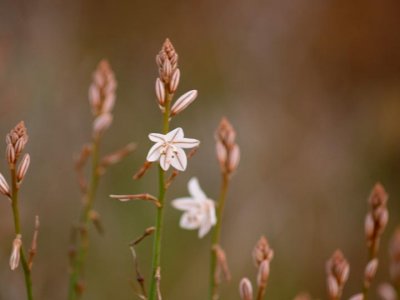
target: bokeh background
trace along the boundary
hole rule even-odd
[[[41,215],[39,248],[33,271],[34,289],[37,299],[66,299],[68,266],[67,252],[71,225],[78,217],[80,196],[73,167],[73,157],[90,137],[91,117],[87,96],[92,73],[100,59],[107,58],[115,71],[118,84],[114,123],[104,138],[103,153],[107,153],[131,141],[138,143],[138,150],[122,163],[110,168],[103,178],[95,205],[101,216],[107,234],[100,238],[92,229],[85,300],[132,299],[133,295],[129,282],[134,274],[128,243],[154,223],[154,208],[146,203],[118,203],[107,198],[110,193],[157,192],[157,177],[154,169],[139,182],[133,182],[131,176],[141,165],[151,144],[146,134],[159,131],[161,121],[154,94],[154,83],[157,73],[154,58],[166,36],[172,40],[180,56],[181,81],[179,94],[191,89],[199,89],[199,97],[186,111],[175,119],[172,126],[182,126],[188,136],[201,139],[201,147],[184,174],[180,175],[168,193],[168,200],[187,195],[186,182],[196,175],[207,194],[214,199],[218,194],[220,181],[218,165],[214,153],[214,131],[223,115],[228,117],[237,130],[242,156],[239,168],[233,179],[224,218],[222,245],[226,251],[233,276],[231,283],[222,285],[222,299],[238,299],[237,285],[243,275],[254,280],[256,271],[251,260],[251,250],[261,234],[266,235],[275,251],[267,294],[269,299],[292,299],[299,291],[308,291],[316,298],[325,299],[325,262],[335,249],[342,248],[351,265],[351,275],[344,293],[346,298],[360,291],[363,270],[367,257],[363,228],[369,192],[376,181],[382,182],[389,193],[390,222],[382,242],[381,261],[377,283],[388,279],[387,243],[399,221],[400,116],[400,2],[395,0],[375,1],[262,0],[204,1],[78,1],[38,0],[22,1],[0,0],[0,136],[5,136],[19,120],[25,120],[30,138],[27,149],[33,160],[21,194],[24,238],[30,240],[35,214]],[[165,299],[204,300],[207,294],[210,237],[199,240],[195,232],[181,230],[178,226],[180,213],[167,206],[162,259],[162,288]],[[0,299],[25,299],[21,271],[10,272],[8,262],[13,235],[11,212],[5,197],[0,202]],[[144,241],[138,248],[142,272],[149,276],[151,240]],[[0,160],[0,172],[6,173],[6,162]],[[379,299],[372,291],[370,299]],[[0,151],[5,154],[5,143]]]

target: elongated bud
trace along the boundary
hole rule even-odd
[[[270,272],[270,263],[268,260],[264,260],[260,265],[258,271],[257,279],[257,283],[259,287],[266,287]]]
[[[370,240],[372,237],[373,239],[374,231],[375,226],[373,217],[371,213],[367,213],[364,224],[365,234],[367,240]]]
[[[15,163],[15,150],[13,145],[12,144],[8,144],[6,150],[6,156],[8,164],[10,164],[10,165]]]
[[[328,295],[330,299],[337,299],[339,295],[339,286],[337,281],[334,277],[334,276],[331,275],[327,277],[327,283]]]
[[[26,174],[30,164],[30,156],[29,154],[25,154],[21,162],[18,167],[17,174],[17,179],[18,181],[22,181]]]
[[[8,184],[6,180],[2,174],[0,172],[0,193],[6,196],[10,197],[11,195],[10,193],[10,189]]]
[[[105,130],[109,128],[112,122],[113,118],[113,116],[109,113],[104,113],[106,114],[102,114],[97,117],[96,118],[93,123],[93,131],[94,135],[101,135]]]
[[[360,294],[353,295],[349,300],[364,300],[364,295],[362,293],[358,293]]]
[[[180,71],[178,68],[173,72],[170,83],[169,84],[169,90],[171,93],[175,93],[179,84],[180,78]]]
[[[375,258],[368,262],[368,263],[365,269],[364,274],[364,285],[367,287],[369,287],[377,271],[378,265],[378,260],[379,259]]]
[[[172,74],[172,66],[169,60],[165,60],[163,64],[161,76],[164,82],[167,83],[169,82]]]
[[[163,107],[165,104],[165,90],[164,83],[158,78],[156,79],[155,90],[156,94],[159,105]]]
[[[21,236],[19,233],[14,240],[13,243],[12,250],[9,263],[11,270],[15,270],[18,267],[20,259],[20,251],[22,244]]]
[[[178,114],[188,107],[196,98],[198,93],[197,90],[192,90],[179,97],[173,105],[171,109],[171,116],[174,116]]]
[[[134,200],[140,200],[149,201],[156,205],[157,207],[161,207],[161,205],[158,199],[154,196],[150,194],[146,193],[141,193],[143,194],[122,195],[110,195],[110,198],[116,199],[122,202],[126,202]]]
[[[253,290],[252,285],[249,279],[247,278],[243,278],[240,282],[239,286],[239,290],[240,296],[242,300],[253,300]]]
[[[104,101],[103,104],[102,109],[102,113],[111,113],[111,112],[114,107],[116,99],[116,97],[115,93],[111,93],[106,96]]]
[[[229,159],[227,165],[228,172],[232,173],[233,172],[235,171],[239,163],[240,159],[240,149],[238,145],[236,143],[232,148],[230,152]]]
[[[89,218],[93,223],[97,231],[100,235],[103,235],[104,233],[104,228],[102,224],[100,214],[97,212],[93,210],[92,209],[89,213]]]

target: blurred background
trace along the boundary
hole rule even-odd
[[[73,157],[90,138],[92,120],[87,96],[92,73],[102,57],[109,60],[116,74],[118,85],[113,125],[104,137],[102,153],[106,154],[133,140],[139,149],[121,164],[111,167],[102,179],[95,207],[101,216],[107,234],[101,238],[92,228],[85,300],[132,299],[133,295],[129,282],[135,277],[128,243],[154,224],[154,208],[147,203],[119,203],[108,198],[108,194],[149,192],[155,194],[157,190],[157,175],[154,168],[139,182],[130,179],[142,164],[151,144],[146,135],[160,130],[161,116],[155,100],[154,87],[157,71],[154,59],[166,37],[170,38],[179,54],[182,76],[178,94],[193,88],[199,90],[199,97],[184,113],[175,118],[172,127],[182,126],[187,136],[201,140],[201,148],[168,192],[168,200],[188,195],[186,182],[196,175],[208,196],[215,199],[219,192],[220,177],[214,149],[214,132],[222,116],[226,116],[236,128],[242,155],[240,166],[232,180],[222,230],[222,246],[226,251],[233,276],[231,283],[221,285],[221,299],[238,299],[238,283],[241,277],[248,276],[254,281],[256,272],[251,257],[253,247],[260,236],[265,234],[275,252],[267,295],[268,299],[292,299],[299,291],[308,291],[314,298],[325,299],[325,262],[337,248],[341,248],[351,264],[350,278],[344,293],[345,299],[361,290],[363,269],[367,258],[363,226],[368,196],[375,182],[382,182],[389,194],[390,222],[382,240],[381,263],[374,286],[388,278],[387,246],[390,237],[399,222],[400,116],[400,2],[395,0],[375,1],[260,0],[204,1],[78,1],[38,0],[22,1],[0,0],[0,136],[4,137],[20,120],[25,120],[30,138],[27,149],[31,156],[31,166],[21,192],[21,201],[24,237],[30,241],[35,215],[40,215],[41,223],[38,253],[33,270],[34,290],[37,299],[66,299],[68,274],[68,249],[71,224],[77,220],[80,206],[80,195],[73,167]],[[162,291],[165,299],[204,300],[207,296],[210,235],[199,241],[197,232],[181,230],[178,225],[181,213],[167,206],[162,259]],[[9,271],[8,262],[13,237],[12,219],[8,201],[3,197],[0,202],[0,299],[25,299],[22,271]],[[151,239],[147,239],[138,248],[141,270],[149,278]],[[0,160],[0,172],[6,174],[6,161]],[[379,299],[373,290],[370,299]],[[5,153],[5,143],[0,153]]]

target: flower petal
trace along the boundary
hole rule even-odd
[[[201,201],[202,200],[206,200],[207,198],[207,197],[200,187],[198,180],[196,177],[192,177],[188,183],[188,189],[190,194],[193,198]]]
[[[202,222],[200,226],[198,234],[199,238],[203,238],[210,230],[212,226],[210,219],[206,218],[202,221]]]
[[[156,143],[162,142],[163,144],[165,141],[165,135],[157,133],[150,133],[148,136],[150,140]]]
[[[171,163],[174,168],[180,171],[185,171],[185,170],[187,166],[187,160],[186,153],[181,148],[175,147],[175,148],[172,153],[171,159]]]
[[[160,157],[160,165],[163,170],[166,171],[168,170],[171,164],[171,160],[173,155],[173,152],[171,147],[167,147],[165,153],[162,153]]]
[[[185,228],[183,229],[188,229],[190,230],[199,228],[200,224],[200,221],[198,217],[194,214],[188,213],[184,213],[181,218],[180,221],[180,227]]]
[[[184,148],[193,148],[199,146],[200,142],[200,141],[195,139],[189,138],[184,138],[178,139],[178,138],[173,141],[173,145],[177,147]]]
[[[179,140],[184,138],[184,133],[182,128],[179,127],[171,131],[165,135],[165,139],[170,142],[172,142],[177,139],[179,139]]]
[[[151,147],[149,151],[146,160],[152,162],[156,161],[160,158],[161,152],[162,147],[163,149],[163,144],[161,143],[157,143]]]
[[[171,203],[173,207],[180,210],[189,211],[196,209],[198,209],[199,203],[192,198],[188,197],[184,197],[182,198],[178,198],[173,200]]]
[[[207,212],[208,214],[208,218],[209,218],[212,225],[215,225],[217,222],[215,207],[215,202],[213,200],[207,199],[208,208]]]

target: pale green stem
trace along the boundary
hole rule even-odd
[[[159,191],[158,198],[160,205],[157,209],[156,222],[156,226],[155,235],[153,243],[152,266],[152,275],[150,285],[149,300],[157,300],[157,283],[158,285],[157,271],[160,267],[161,261],[161,251],[162,231],[163,227],[164,207],[164,203],[166,190],[165,185],[165,172],[159,165]],[[168,133],[169,129],[170,106],[173,95],[166,91],[166,95],[165,109],[163,117],[163,134]]]
[[[215,300],[219,298],[218,291],[218,283],[215,277],[216,270],[217,266],[217,258],[216,253],[214,249],[215,246],[219,245],[221,232],[222,220],[223,212],[225,204],[228,187],[229,181],[229,175],[226,173],[222,173],[222,181],[219,199],[218,198],[217,209],[216,213],[217,221],[216,226],[214,227],[212,239],[211,256],[209,286],[210,284],[209,293],[209,300]]]
[[[98,170],[99,164],[99,145],[100,141],[98,137],[93,139],[92,146],[92,166],[90,187],[84,200],[80,220],[78,231],[79,231],[76,248],[76,252],[73,258],[72,258],[69,289],[68,300],[75,300],[80,298],[81,294],[78,290],[78,285],[80,280],[83,275],[87,254],[89,242],[87,230],[87,224],[89,221],[90,212],[92,209],[100,177]]]
[[[16,235],[21,234],[20,218],[19,214],[18,199],[18,193],[19,189],[16,174],[15,165],[11,165],[10,167],[12,183],[12,193],[11,197],[12,203],[12,208],[14,221],[15,231]],[[22,266],[24,274],[25,283],[27,295],[28,300],[33,300],[32,289],[31,271],[27,262],[23,248],[22,246],[20,249],[20,259]]]

